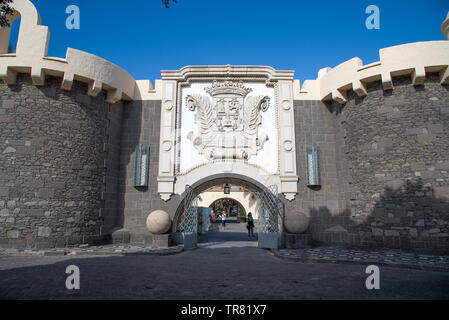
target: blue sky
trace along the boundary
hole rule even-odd
[[[340,1],[264,0],[179,0],[167,10],[159,0],[120,1],[116,0],[33,0],[42,17],[42,23],[50,28],[50,56],[65,57],[67,46],[97,55],[118,65],[128,71],[135,79],[160,79],[160,70],[178,69],[186,65],[267,65],[278,69],[295,70],[295,79],[315,79],[319,68],[332,67],[356,56],[360,58],[367,64],[378,60],[378,49],[415,41],[444,40],[440,27],[449,9],[449,0],[388,0],[344,0]],[[81,13],[81,30],[68,30],[65,26],[67,15],[64,11],[68,5],[78,5]],[[365,10],[368,5],[377,5],[380,10],[380,30],[368,30],[365,26],[366,15]]]

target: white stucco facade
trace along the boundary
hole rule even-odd
[[[256,197],[253,193],[246,191],[233,191],[228,195],[224,195],[223,192],[211,191],[208,191],[201,193],[199,198],[198,205],[200,207],[209,207],[218,200],[223,199],[231,199],[236,201],[242,206],[245,211],[246,216],[250,211],[256,220],[258,217],[258,206]]]
[[[297,192],[297,182],[293,101],[293,71],[278,71],[268,67],[192,66],[176,71],[162,71],[164,84],[162,97],[161,130],[160,142],[162,147],[160,155],[159,186],[158,190],[163,200],[169,200],[172,194],[183,194],[186,185],[192,185],[211,174],[232,173],[255,179],[266,187],[276,184],[287,199],[294,199]]]

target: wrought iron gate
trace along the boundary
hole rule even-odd
[[[278,197],[278,185],[273,185],[268,188],[256,193],[258,201],[258,220],[257,224],[258,234],[258,244],[259,248],[273,249],[277,249],[280,247],[281,237],[281,226],[283,215],[283,207],[281,202]]]
[[[178,224],[177,231],[181,232],[185,249],[196,247],[198,238],[198,195],[192,187],[186,184],[184,203],[184,211],[181,215]]]

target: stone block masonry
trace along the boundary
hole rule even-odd
[[[102,243],[114,226],[117,207],[114,201],[106,203],[105,198],[116,198],[118,184],[119,150],[122,104],[111,105],[105,102],[105,92],[100,93],[97,97],[87,96],[87,85],[76,81],[71,91],[60,90],[61,78],[47,77],[44,87],[37,87],[32,84],[31,77],[26,74],[19,74],[16,85],[0,84],[0,183],[0,247],[61,247],[86,243]]]
[[[310,217],[310,225],[307,232],[315,242],[331,244],[342,244],[366,247],[384,247],[408,250],[418,250],[436,252],[449,252],[449,138],[448,134],[449,120],[446,110],[449,106],[449,86],[440,84],[438,74],[429,73],[423,86],[413,86],[410,76],[393,77],[394,90],[384,90],[381,82],[368,84],[366,97],[360,98],[353,92],[348,92],[348,102],[344,104],[316,101],[295,101],[295,124],[297,151],[297,167],[300,178],[297,198],[291,202],[284,200],[287,216],[300,210]],[[313,144],[320,148],[320,157],[322,186],[318,188],[306,187],[305,147]]]
[[[380,82],[369,84],[367,88],[368,94],[365,98],[360,98],[352,92],[348,95],[348,103],[344,106],[334,103],[331,107],[335,117],[336,138],[338,151],[339,181],[344,193],[345,210],[340,215],[349,217],[348,234],[343,236],[346,242],[364,246],[381,246],[393,248],[427,250],[449,252],[449,196],[448,192],[449,180],[449,117],[445,110],[449,108],[449,86],[440,84],[438,74],[427,74],[425,85],[413,86],[410,77],[405,76],[393,78],[394,89],[384,91]],[[321,234],[320,240],[330,239],[328,235]]]
[[[286,215],[294,215],[296,211],[302,212],[309,216],[311,220],[308,233],[313,234],[317,239],[317,234],[321,231],[334,226],[344,224],[346,218],[338,215],[344,207],[344,203],[342,201],[344,190],[338,176],[339,159],[337,155],[334,124],[334,119],[332,114],[324,103],[320,101],[295,101],[295,123],[296,145],[296,156],[299,179],[298,194],[294,201],[285,201]],[[319,146],[320,152],[320,174],[323,185],[319,188],[309,188],[306,184],[306,165],[305,161],[306,157],[306,148],[313,145]],[[324,213],[318,213],[319,210],[324,210],[328,210]]]
[[[173,221],[182,201],[182,195],[173,195],[169,201],[163,201],[158,191],[161,100],[121,102],[110,106],[105,100],[106,92],[101,92],[96,98],[86,95],[88,85],[76,82],[71,91],[60,90],[60,78],[47,77],[44,87],[33,86],[29,75],[19,74],[17,85],[0,84],[0,247],[59,247],[110,242],[127,242],[145,244],[149,235],[144,223],[149,213],[156,210],[165,210]],[[310,225],[306,236],[316,242],[372,247],[383,247],[440,252],[449,252],[449,146],[448,127],[449,87],[440,84],[438,74],[428,74],[423,86],[413,86],[410,76],[393,78],[394,90],[384,90],[380,82],[367,84],[367,96],[362,98],[349,91],[346,105],[319,101],[296,100],[294,117],[297,169],[299,177],[297,197],[291,202],[282,197],[287,216],[302,211],[310,217]],[[313,144],[320,148],[321,188],[309,188],[306,184],[305,148]],[[144,188],[134,186],[135,149],[140,144],[150,147],[149,186]],[[169,234],[175,231],[173,224]]]
[[[158,184],[157,180],[159,167],[159,154],[161,107],[161,101],[138,101],[126,102],[124,108],[121,140],[120,163],[120,176],[119,183],[117,224],[121,229],[119,233],[126,232],[129,236],[129,242],[144,244],[149,233],[145,226],[147,217],[152,211],[159,210],[163,210],[169,213],[172,220],[180,203],[180,197],[176,195],[166,202],[162,200],[158,191]],[[134,171],[135,153],[136,147],[140,144],[150,147],[149,172],[149,186],[144,188],[134,187]]]

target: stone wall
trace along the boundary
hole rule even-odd
[[[369,247],[378,246],[406,249],[449,251],[449,86],[439,84],[438,74],[428,74],[424,85],[414,87],[409,76],[394,78],[394,90],[384,91],[380,82],[369,84],[367,97],[360,98],[352,92],[348,95],[348,102],[344,107],[334,103],[331,108],[335,116],[339,182],[344,191],[342,201],[347,205],[346,209],[340,212],[341,217],[349,217],[348,224],[343,226],[348,231],[340,234],[340,241]],[[328,241],[333,236],[324,233],[319,235],[319,240]],[[321,215],[324,210],[318,210]]]
[[[118,226],[125,230],[120,230],[114,235],[115,241],[120,242],[125,241],[130,241],[134,243],[143,243],[148,242],[149,232],[146,228],[146,220],[149,214],[156,210],[163,210],[170,214],[172,220],[179,204],[179,196],[173,195],[170,201],[166,202],[162,201],[158,191],[159,149],[160,129],[161,107],[161,101],[135,101],[126,103],[123,116],[121,142],[119,192],[118,201]],[[136,147],[140,144],[150,147],[149,184],[147,188],[138,188],[134,187],[134,173],[135,153]]]
[[[33,86],[29,75],[21,74],[15,86],[0,85],[0,245],[19,247],[49,247],[75,245],[108,241],[111,233],[117,242],[146,243],[151,236],[146,227],[146,218],[153,210],[167,211],[173,219],[181,200],[176,194],[167,202],[162,201],[157,191],[161,101],[135,101],[108,105],[104,91],[94,98],[87,95],[87,85],[75,81],[72,91],[60,90],[61,78],[47,77],[44,87]],[[384,91],[380,82],[368,84],[368,96],[361,98],[349,91],[347,105],[329,104],[318,101],[295,101],[295,131],[299,180],[297,197],[293,202],[283,199],[287,216],[299,211],[310,216],[309,234],[314,241],[361,246],[440,251],[449,251],[449,86],[439,84],[438,74],[429,74],[423,86],[414,87],[409,77],[394,78],[394,90]],[[306,187],[305,147],[313,144],[320,146],[322,188]],[[149,188],[134,188],[134,171],[135,151],[139,143],[150,147]]]
[[[287,215],[299,210],[310,216],[310,227],[307,232],[316,242],[362,246],[449,252],[449,86],[440,84],[438,74],[429,74],[424,85],[414,87],[409,76],[394,78],[394,90],[383,91],[381,81],[368,85],[368,95],[362,99],[353,92],[348,92],[348,103],[343,106],[335,102],[331,104],[315,101],[295,101],[295,119],[298,173],[300,177],[298,198],[291,202],[285,201]],[[321,167],[322,187],[312,189],[305,186],[305,166],[304,153],[305,145],[317,144],[321,151]]]
[[[44,87],[34,86],[29,75],[20,73],[17,80],[17,85],[9,86],[0,83],[0,245],[19,247],[61,247],[86,243],[96,243],[105,241],[109,232],[115,226],[117,192],[118,156],[122,103],[111,106],[105,102],[104,91],[94,98],[87,95],[87,85],[76,81],[71,91],[60,90],[61,78],[47,77]]]
[[[341,178],[338,174],[338,156],[336,148],[336,139],[334,123],[334,116],[327,106],[321,101],[295,101],[295,126],[297,161],[297,168],[299,177],[298,194],[293,201],[284,200],[285,206],[285,212],[287,216],[299,212],[305,213],[310,219],[310,226],[307,233],[312,235],[314,240],[318,240],[318,236],[321,232],[337,230],[341,230],[341,226],[348,224],[348,218],[339,214],[345,207],[344,196],[344,190],[341,184]],[[320,165],[321,169],[320,173],[322,184],[320,188],[312,188],[307,186],[306,177],[306,154],[305,156],[306,146],[318,145],[320,152]],[[337,236],[339,232],[333,234]]]

